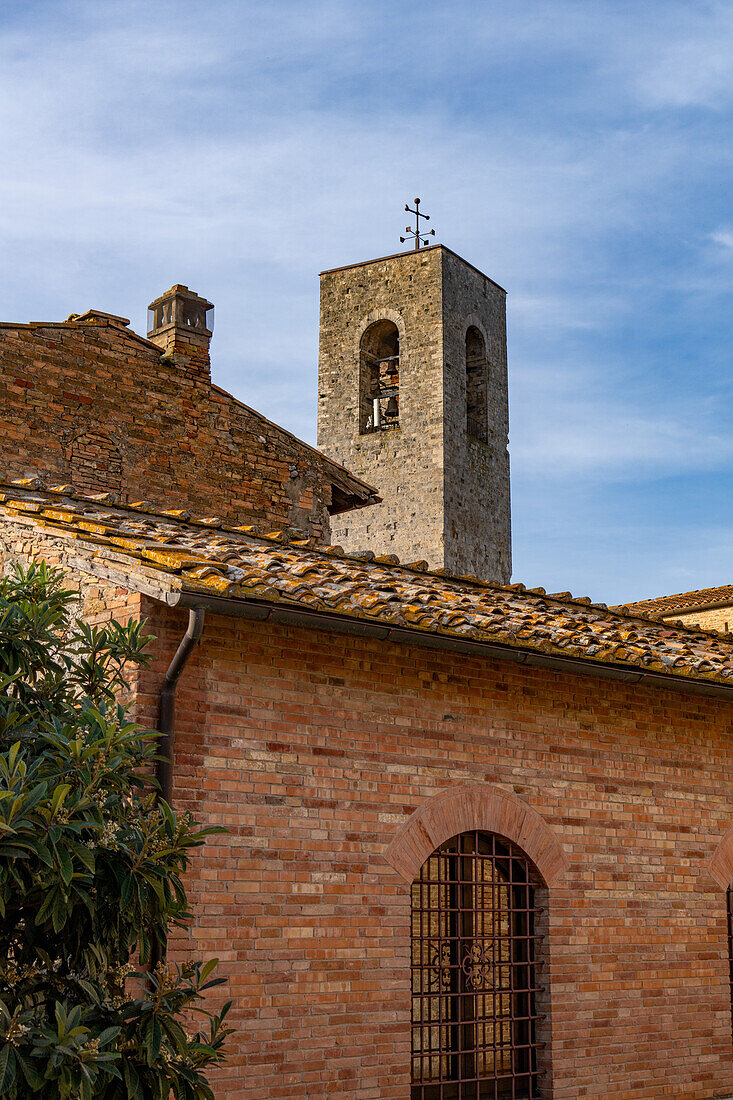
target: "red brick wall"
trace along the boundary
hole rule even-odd
[[[292,524],[317,538],[328,537],[331,484],[325,463],[313,450],[213,385],[202,362],[166,359],[157,348],[117,323],[88,320],[57,325],[0,325],[0,467],[9,478],[47,473],[51,483],[70,482],[82,491],[115,491],[126,501],[145,499],[162,508],[185,507],[195,515],[219,515],[232,522],[258,524],[269,530]]]
[[[221,1074],[217,1096],[233,1100],[341,1098],[345,1100],[409,1100],[409,887],[384,857],[409,816],[440,791],[474,782],[498,787],[534,810],[558,839],[570,864],[549,890],[553,1098],[698,1099],[733,1095],[733,1061],[724,892],[709,871],[710,860],[731,822],[731,707],[725,702],[431,651],[249,621],[208,617],[203,642],[179,686],[175,801],[231,831],[210,841],[188,881],[196,909],[195,950],[220,957],[235,1004],[231,1063]],[[152,624],[161,641],[154,686],[185,627],[185,614],[168,612]]]

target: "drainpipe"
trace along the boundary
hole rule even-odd
[[[159,796],[170,804],[172,798],[173,774],[175,695],[178,681],[192,651],[201,638],[205,617],[205,610],[200,607],[189,608],[189,619],[186,631],[166,672],[160,693],[158,729],[162,736],[159,747],[160,759],[157,764],[156,775],[159,786]],[[151,947],[149,969],[151,973],[164,960],[165,951],[158,942],[154,941]]]
[[[159,748],[161,758],[157,766],[157,777],[160,788],[160,795],[169,804],[172,798],[174,738],[175,696],[178,681],[192,651],[199,641],[203,630],[205,615],[204,609],[200,607],[189,608],[189,619],[186,631],[171,662],[165,675],[160,695],[158,728],[162,736]]]

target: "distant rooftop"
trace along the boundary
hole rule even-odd
[[[620,606],[616,609],[652,618],[661,619],[694,611],[709,610],[729,606],[733,607],[733,584],[659,597]]]

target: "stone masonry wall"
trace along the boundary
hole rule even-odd
[[[230,832],[210,839],[187,878],[196,923],[177,951],[219,957],[229,985],[216,996],[234,998],[229,1064],[218,1074],[217,1100],[410,1100],[410,888],[384,858],[404,822],[438,792],[456,792],[469,781],[498,788],[533,808],[561,844],[570,865],[547,893],[552,1075],[543,1094],[556,1100],[703,1100],[733,1095],[733,1064],[725,891],[710,875],[709,862],[731,822],[731,705],[720,700],[323,632],[209,615],[203,638],[178,687],[175,802]],[[154,713],[156,685],[184,630],[187,615],[150,606],[151,628],[159,640],[145,700]]]
[[[384,502],[362,511],[332,518],[332,539],[351,551],[367,548],[381,554],[395,554],[407,562],[423,558],[436,568],[443,565],[443,468],[442,323],[441,252],[437,247],[322,274],[321,284],[318,420],[318,447],[366,481],[366,471]],[[388,319],[397,325],[400,340],[399,427],[386,431],[360,434],[359,411],[360,340],[364,332],[374,321]]]
[[[398,555],[403,561],[426,559],[431,566],[508,582],[511,572],[506,345],[505,292],[451,251],[439,245],[325,273],[321,277],[318,440],[320,449],[375,486],[384,503],[360,512],[336,517],[332,525],[332,538],[351,552],[365,548]],[[360,339],[368,326],[381,318],[395,322],[400,334],[399,427],[360,435],[359,408]],[[483,332],[490,360],[487,444],[466,437],[465,338],[471,323]]]
[[[681,622],[687,626],[698,626],[704,630],[728,632],[733,628],[733,606],[729,606],[703,610],[695,610],[685,613],[675,613],[670,619]]]
[[[50,483],[72,483],[83,491],[114,491],[125,501],[145,499],[162,508],[181,507],[200,515],[219,515],[231,522],[258,524],[269,529],[292,525],[323,541],[329,539],[330,468],[316,452],[209,382],[208,361],[176,362],[119,322],[88,319],[61,324],[0,325],[0,464],[7,477],[46,476]]]
[[[445,431],[444,452],[445,474],[445,568],[457,574],[470,574],[507,583],[512,579],[509,457],[507,447],[509,429],[506,320],[506,294],[500,287],[447,249],[443,251],[443,321],[445,376]],[[488,363],[488,435],[485,443],[468,435],[466,429],[466,332],[473,324],[484,336]]]

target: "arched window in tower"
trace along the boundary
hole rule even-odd
[[[442,1100],[446,1098],[539,1098],[542,1069],[538,1064],[537,1019],[538,971],[536,949],[538,940],[534,872],[525,854],[510,841],[495,834],[471,831],[456,836],[439,847],[425,862],[412,886],[411,906],[412,1016],[412,1100]]]
[[[371,325],[363,334],[360,350],[361,365],[360,370],[360,431],[364,433],[384,430],[397,427],[399,423],[399,334],[396,324],[388,320],[380,320]]]
[[[488,427],[487,423],[488,417],[487,403],[488,399],[488,364],[484,339],[478,328],[472,326],[467,329],[465,345],[466,385],[466,429],[468,434],[482,442],[487,443]]]

